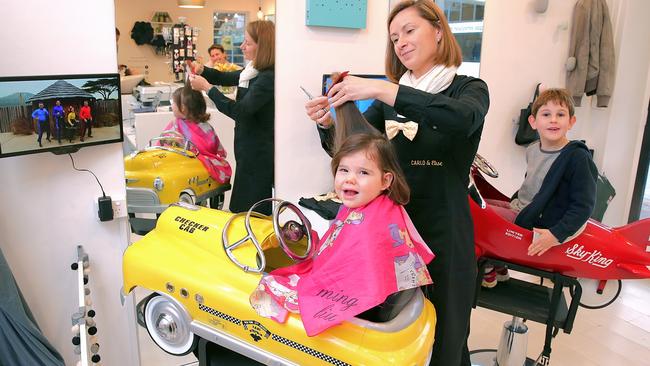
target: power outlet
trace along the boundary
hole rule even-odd
[[[112,201],[113,214],[114,218],[119,218],[128,216],[126,200],[124,199],[117,199]]]

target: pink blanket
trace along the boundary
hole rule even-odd
[[[258,287],[250,297],[251,304],[260,315],[282,322],[286,321],[289,312],[300,313],[307,335],[314,336],[381,303],[392,293],[433,283],[425,265],[435,257],[415,229],[404,208],[396,204],[385,195],[381,195],[364,207],[351,210],[343,206],[329,229],[317,247],[315,256],[301,263],[278,269],[263,277]]]
[[[197,157],[205,167],[211,177],[220,183],[225,183],[229,181],[232,174],[232,169],[226,159],[226,152],[211,125],[207,122],[199,123],[188,122],[179,118],[172,121],[165,127],[164,131],[172,130],[180,133],[197,147],[199,153]]]

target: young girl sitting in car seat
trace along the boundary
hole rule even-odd
[[[283,323],[291,312],[299,312],[308,335],[312,336],[380,304],[392,293],[428,284],[432,282],[425,265],[435,257],[415,229],[403,206],[408,202],[410,193],[390,142],[370,126],[353,103],[349,102],[337,108],[337,123],[367,124],[367,133],[355,133],[347,138],[341,138],[331,163],[336,193],[343,203],[335,220],[316,247],[313,257],[295,265],[278,269],[263,277],[250,298],[251,305],[261,315]],[[339,131],[350,130],[338,127]]]
[[[232,173],[232,169],[226,159],[226,152],[222,145],[213,128],[208,122],[210,116],[206,111],[206,105],[205,100],[201,92],[195,91],[188,85],[181,88],[176,89],[172,95],[172,109],[175,119],[164,128],[163,133],[173,131],[180,133],[198,149],[198,158],[206,169],[211,177],[221,184],[229,181]]]

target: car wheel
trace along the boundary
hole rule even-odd
[[[145,306],[144,313],[144,320],[147,331],[154,342],[167,353],[178,356],[185,355],[193,351],[198,341],[198,337],[190,330],[190,318],[186,311],[181,305],[170,299],[164,296],[156,295],[151,298]]]
[[[179,198],[179,202],[182,202],[194,205],[196,204],[195,200],[195,196],[192,195],[186,192],[184,192],[180,194]]]
[[[582,294],[579,305],[584,308],[591,309],[600,309],[610,305],[617,299],[620,294],[622,287],[622,280],[609,280],[601,293],[597,291],[600,280],[579,278],[578,281],[582,288]],[[572,297],[574,294],[573,287],[569,290]]]
[[[221,194],[213,196],[209,199],[209,207],[213,209],[216,209],[220,210],[223,208],[225,199],[225,194]]]

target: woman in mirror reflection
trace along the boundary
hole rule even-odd
[[[373,126],[386,134],[394,146],[412,193],[406,209],[417,229],[437,257],[427,266],[434,283],[424,291],[436,308],[437,320],[431,365],[458,366],[470,365],[467,341],[477,268],[474,251],[473,226],[467,199],[470,167],[479,144],[485,116],[489,106],[489,95],[487,86],[481,79],[456,74],[456,70],[462,61],[461,50],[451,31],[443,12],[432,0],[406,0],[395,6],[388,17],[388,42],[386,56],[386,74],[391,81],[385,81],[346,76],[343,81],[332,87],[327,96],[316,98],[306,103],[306,112],[318,125],[318,131],[325,149],[330,145],[334,130],[330,109],[352,100],[377,99],[363,115]]]
[[[192,63],[192,73],[189,78],[193,89],[205,91],[220,111],[235,121],[234,140],[234,153],[236,163],[234,183],[229,208],[231,212],[245,212],[256,202],[272,196],[274,169],[274,65],[275,33],[274,24],[269,21],[255,21],[247,24],[244,41],[241,46],[245,59],[250,60],[244,69],[230,72],[223,72],[216,69],[208,68],[198,63]],[[227,86],[237,86],[235,101],[225,95],[214,85]],[[271,213],[271,203],[260,208],[260,212],[267,215]]]

